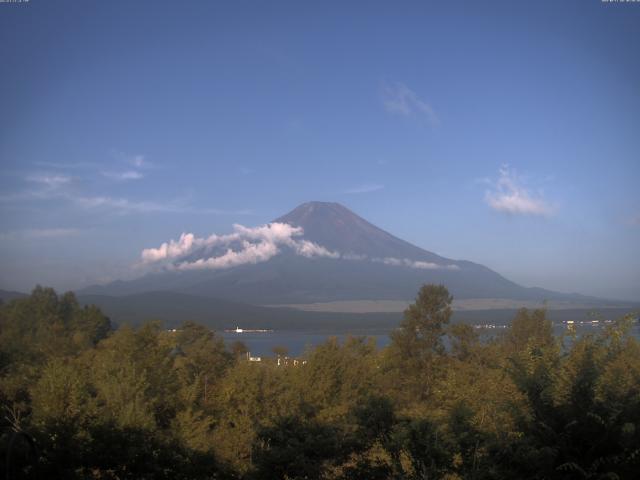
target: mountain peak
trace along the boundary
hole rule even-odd
[[[302,227],[304,231],[303,238],[335,251],[345,254],[365,255],[371,258],[383,258],[387,257],[412,259],[440,263],[446,260],[430,252],[426,251],[408,243],[375,226],[340,203],[330,202],[311,201],[302,204],[283,216],[276,218],[275,222],[285,223],[298,227]]]
[[[288,213],[274,221],[282,221],[285,223],[290,223],[283,221],[284,219],[295,220],[293,221],[299,220],[310,215],[316,215],[327,214],[331,212],[335,215],[355,215],[351,210],[339,203],[335,202],[314,201],[310,201],[301,204]]]
[[[288,213],[273,221],[301,227],[305,230],[305,235],[311,235],[314,230],[317,234],[319,230],[327,231],[328,229],[332,234],[340,236],[344,234],[347,227],[373,228],[379,231],[379,229],[357,215],[346,207],[336,202],[329,202],[311,201],[300,205]]]

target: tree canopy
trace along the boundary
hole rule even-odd
[[[215,332],[188,321],[172,332],[155,323],[113,329],[107,317],[95,307],[79,305],[73,293],[58,295],[50,288],[37,287],[30,296],[0,305],[0,472],[9,478],[96,479],[427,479],[636,479],[640,468],[640,343],[631,335],[632,319],[620,319],[596,335],[573,336],[568,344],[553,335],[545,310],[520,310],[505,333],[485,340],[470,325],[450,323],[452,297],[443,285],[424,285],[384,349],[367,337],[333,338],[307,351],[299,362],[278,363],[277,358],[289,355],[285,345],[274,349],[273,357],[249,363],[243,343],[225,344]]]

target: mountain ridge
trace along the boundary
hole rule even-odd
[[[339,203],[312,201],[300,205],[288,213],[274,220],[274,222],[286,223],[304,229],[303,238],[313,241],[332,250],[341,250],[345,253],[362,254],[381,257],[397,257],[402,252],[400,256],[416,260],[420,259],[437,263],[454,262],[450,260],[411,244],[372,224]],[[327,231],[327,224],[333,227],[330,235]]]
[[[567,294],[536,287],[523,287],[485,266],[470,261],[449,259],[411,244],[372,224],[337,202],[304,202],[286,214],[275,219],[273,223],[285,223],[300,230],[296,232],[295,241],[305,241],[316,246],[314,251],[329,252],[325,255],[302,255],[290,249],[281,251],[266,260],[224,268],[187,271],[161,271],[128,281],[118,281],[102,286],[93,286],[80,290],[80,294],[126,295],[160,290],[205,296],[252,304],[275,304],[323,302],[360,299],[401,300],[411,299],[423,283],[441,283],[447,286],[455,298],[502,298],[522,300],[571,300],[592,302],[596,299],[578,294]],[[206,255],[206,247],[197,254]]]

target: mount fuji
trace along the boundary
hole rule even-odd
[[[557,301],[592,303],[598,299],[575,294],[566,294],[538,288],[526,288],[509,280],[487,267],[470,261],[445,258],[400,239],[368,222],[341,204],[325,202],[307,202],[265,226],[252,229],[238,226],[233,234],[199,239],[190,234],[183,234],[180,239],[143,252],[143,259],[156,263],[156,271],[130,281],[117,281],[105,285],[88,287],[80,291],[80,295],[99,295],[120,296],[163,291],[258,305],[297,304],[358,300],[410,300],[423,283],[443,283],[456,299],[505,299],[521,301]]]

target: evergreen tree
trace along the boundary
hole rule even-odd
[[[424,285],[420,290],[415,302],[406,309],[400,327],[391,334],[391,343],[388,350],[389,358],[389,366],[393,372],[390,377],[399,393],[407,403],[414,399],[421,400],[427,399],[431,393],[439,367],[437,359],[445,353],[442,337],[452,314],[451,304],[453,299],[444,285]]]

